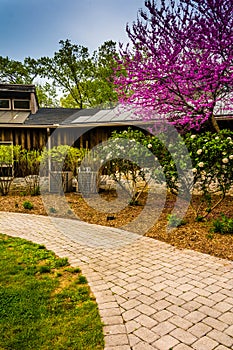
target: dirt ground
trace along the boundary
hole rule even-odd
[[[68,193],[64,196],[53,195],[33,196],[16,193],[0,197],[0,211],[6,211],[44,215],[50,215],[78,219],[91,223],[114,227],[120,227],[127,230],[143,233],[147,236],[166,242],[181,249],[190,249],[222,258],[233,260],[233,234],[220,234],[211,232],[212,223],[213,219],[219,218],[222,213],[232,217],[233,200],[233,196],[227,196],[223,202],[208,216],[207,220],[200,222],[195,221],[190,205],[184,218],[185,224],[173,229],[168,229],[168,225],[167,215],[173,211],[175,200],[173,195],[168,195],[164,204],[162,197],[158,196],[149,200],[147,194],[142,197],[139,205],[135,206],[122,204],[123,198],[119,199],[114,191],[110,192],[105,191],[98,195],[94,195],[91,199],[87,198],[83,198],[80,194],[74,192]],[[30,201],[33,205],[33,209],[24,209],[23,204],[26,201]],[[192,198],[196,203],[200,198],[197,196]]]

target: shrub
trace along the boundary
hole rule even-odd
[[[194,188],[199,191],[199,201],[191,201],[191,205],[196,219],[200,221],[207,217],[222,201],[233,184],[233,132],[226,130],[222,130],[218,133],[205,132],[198,134],[194,134],[188,133],[182,137],[178,137],[169,132],[162,132],[157,135],[144,135],[142,132],[129,129],[118,133],[116,132],[112,133],[111,143],[104,146],[99,156],[103,161],[105,167],[109,175],[119,182],[121,173],[126,178],[130,176],[133,180],[133,196],[131,196],[135,202],[138,199],[135,194],[137,182],[150,178],[152,178],[159,183],[164,183],[164,176],[168,188],[175,195],[179,194],[189,201]],[[158,167],[151,166],[150,161],[150,156],[146,150],[149,150],[160,163],[162,170]],[[136,161],[141,159],[145,160],[145,164],[141,170]],[[121,145],[120,141],[125,138],[129,141]],[[144,171],[148,165],[149,174]],[[128,159],[135,159],[135,162],[129,162]],[[144,149],[139,147],[139,143],[144,146]],[[214,198],[214,194],[219,195]]]
[[[30,201],[24,201],[23,204],[24,209],[28,209],[29,210],[33,209],[34,206],[33,205]]]
[[[232,234],[233,232],[233,218],[229,218],[223,214],[222,213],[220,220],[219,218],[213,221],[213,228],[210,230],[213,232],[223,234]]]
[[[185,221],[180,218],[175,214],[169,214],[167,217],[168,221],[168,225],[171,227],[178,227],[182,225],[185,225]]]

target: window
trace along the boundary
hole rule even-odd
[[[28,100],[13,100],[13,109],[16,110],[30,110],[30,101]]]
[[[10,108],[10,100],[8,99],[0,99],[0,109],[7,110],[11,109]]]

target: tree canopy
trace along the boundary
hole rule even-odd
[[[86,47],[72,43],[69,39],[59,41],[60,49],[51,57],[43,57],[36,59],[29,57],[25,58],[23,62],[11,60],[7,57],[0,57],[0,80],[2,83],[23,84],[29,84],[36,83],[38,98],[41,106],[46,107],[53,107],[58,105],[57,96],[56,91],[59,89],[64,94],[60,102],[63,107],[74,107],[78,108],[97,107],[97,106],[106,107],[114,105],[117,100],[117,95],[114,89],[114,83],[113,74],[117,56],[116,43],[112,41],[107,41],[102,45],[91,55]],[[35,82],[42,77],[42,83]]]
[[[28,58],[24,58],[26,59],[22,62],[13,60],[8,57],[4,57],[0,56],[0,79],[1,83],[18,84],[32,84],[37,74],[35,67],[35,60]]]
[[[137,19],[132,26],[127,26],[127,33],[132,45],[121,48],[121,58],[118,62],[120,70],[124,69],[125,73],[115,77],[119,97],[122,102],[136,107],[146,113],[146,117],[157,116],[167,118],[179,128],[194,129],[199,130],[202,125],[208,123],[213,129],[218,130],[218,126],[214,117],[214,111],[219,101],[223,100],[227,109],[232,108],[233,96],[232,92],[233,88],[233,0],[227,0],[165,0],[155,1],[147,0],[144,9],[139,10]]]

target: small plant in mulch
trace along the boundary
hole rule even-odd
[[[167,215],[168,225],[170,227],[178,227],[182,225],[185,225],[186,223],[183,219],[179,218],[176,214],[169,214]]]
[[[33,204],[29,201],[24,201],[23,204],[24,209],[32,210],[34,208]]]
[[[233,218],[228,218],[226,215],[222,214],[221,213],[221,218],[218,218],[213,221],[213,226],[211,230],[213,232],[223,234],[233,234]]]
[[[50,207],[49,210],[50,213],[56,213],[57,211],[54,207]]]

